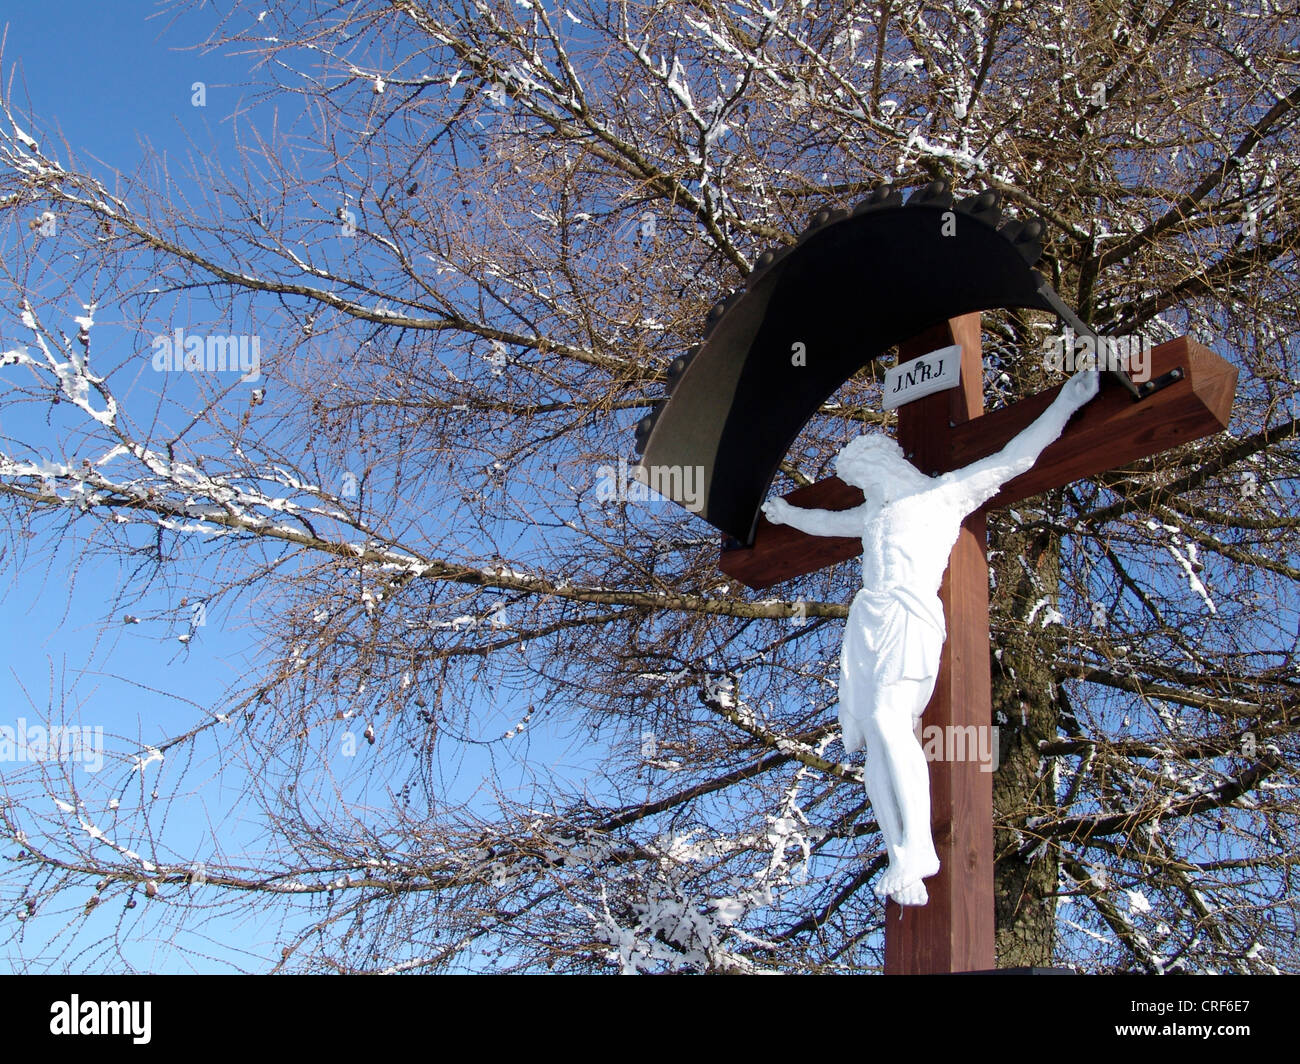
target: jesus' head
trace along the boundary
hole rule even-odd
[[[880,432],[859,436],[848,442],[837,455],[835,462],[836,475],[845,482],[862,489],[867,498],[897,499],[914,492],[918,487],[928,484],[928,480],[905,458],[901,446],[892,438]]]

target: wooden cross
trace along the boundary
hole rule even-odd
[[[1047,447],[1031,470],[1007,483],[996,497],[964,522],[940,590],[948,630],[934,692],[923,717],[926,726],[992,726],[986,512],[1166,450],[1227,427],[1238,371],[1203,346],[1184,338],[1152,349],[1151,380],[1177,373],[1172,383],[1137,402],[1121,388],[1105,388],[1076,415],[1059,439]],[[930,763],[932,831],[942,868],[928,881],[929,903],[919,908],[886,903],[886,974],[914,974],[987,970],[994,968],[993,827],[992,774],[971,759]],[[979,313],[954,318],[900,346],[900,362],[955,343],[963,350],[960,385],[899,407],[897,435],[904,452],[923,473],[940,473],[959,468],[999,450],[1047,408],[1059,389],[1051,388],[998,411],[983,414]],[[863,547],[860,539],[813,536],[761,519],[752,547],[723,551],[720,569],[753,588],[763,588],[857,556]],[[785,496],[798,507],[843,510],[862,504],[862,492],[833,477]]]

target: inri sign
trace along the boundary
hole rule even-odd
[[[942,348],[898,365],[886,371],[882,404],[884,409],[889,410],[936,392],[955,387],[960,381],[961,346],[954,345]]]

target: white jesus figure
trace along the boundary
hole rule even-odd
[[[907,462],[897,442],[884,435],[860,436],[850,441],[836,456],[836,474],[864,491],[865,503],[848,511],[804,510],[776,497],[762,507],[768,519],[816,536],[862,536],[863,586],[851,604],[841,656],[839,716],[846,752],[866,748],[864,783],[886,843],[889,865],[874,891],[903,905],[924,905],[929,896],[922,880],[940,870],[931,834],[928,767],[915,728],[933,692],[947,627],[938,591],[963,519],[993,497],[1004,483],[1032,468],[1042,450],[1059,437],[1070,417],[1098,392],[1098,373],[1085,369],[1070,379],[1047,410],[996,454],[932,479]]]

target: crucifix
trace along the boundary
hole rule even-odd
[[[868,321],[867,358],[897,344],[900,365],[942,348],[960,348],[960,374],[943,374],[949,385],[898,407],[897,442],[920,474],[939,475],[965,468],[999,451],[1047,410],[1061,388],[1051,388],[997,411],[983,414],[980,309],[1018,305],[1050,310],[1081,331],[1087,329],[1028,265],[1037,258],[1039,230],[1013,222],[996,230],[996,203],[988,192],[954,205],[940,182],[903,203],[891,189],[878,190],[854,212],[822,212],[795,250],[774,253],[745,290],[715,308],[703,346],[673,366],[670,400],[638,426],[643,474],[653,476],[654,466],[691,461],[702,471],[706,487],[701,515],[726,533],[719,568],[753,589],[762,589],[854,557],[864,549],[860,536],[813,535],[765,518],[760,505],[785,449],[822,401],[865,360],[861,348],[846,353],[855,322]],[[1197,343],[1184,338],[1154,347],[1140,387],[1117,366],[1116,380],[1083,407],[1029,469],[1007,482],[961,524],[939,591],[946,631],[933,691],[923,716],[926,727],[987,729],[991,724],[989,607],[985,528],[987,511],[1152,455],[1227,427],[1237,370]],[[927,881],[927,903],[886,904],[886,973],[907,974],[988,970],[994,967],[992,775],[973,759],[929,764],[931,828],[940,871]],[[784,496],[790,508],[839,512],[863,506],[863,491],[833,476]],[[905,251],[900,255],[865,257],[862,251],[873,242]],[[790,515],[769,502],[768,513]],[[837,298],[851,311],[835,313]]]
[[[941,867],[931,838],[929,773],[920,737],[921,719],[936,685],[947,628],[940,587],[964,523],[1009,481],[1033,468],[1045,448],[1059,437],[1072,416],[1100,390],[1096,369],[1077,371],[1044,412],[996,453],[963,467],[925,473],[909,462],[901,446],[885,433],[862,434],[847,443],[835,458],[836,476],[864,493],[864,503],[848,510],[802,508],[778,498],[763,504],[764,517],[814,536],[861,538],[863,585],[850,606],[841,653],[838,702],[844,752],[866,751],[863,781],[886,844],[889,865],[874,887],[877,894],[905,905],[924,905],[928,899],[924,881]],[[952,345],[902,364],[894,374],[896,398],[903,382],[941,382],[934,390],[957,385],[962,346]],[[939,728],[939,735],[984,736],[984,742],[962,740],[960,760],[991,748],[991,727],[986,724],[970,731]],[[992,771],[991,757],[980,761],[982,770]],[[959,757],[950,742],[949,757]]]

